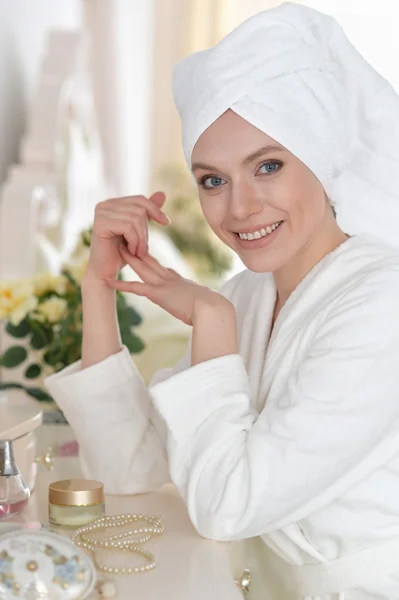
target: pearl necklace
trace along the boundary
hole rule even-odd
[[[123,574],[128,575],[148,571],[154,569],[156,565],[156,558],[154,554],[138,545],[145,543],[156,535],[161,535],[164,531],[163,516],[147,516],[140,514],[127,515],[105,516],[98,519],[86,526],[81,527],[74,532],[71,539],[75,544],[88,550],[93,554],[93,560],[95,565],[98,570],[109,574]],[[99,563],[96,554],[96,549],[110,550],[114,549],[123,551],[127,551],[141,555],[148,561],[147,565],[140,567],[112,567]],[[149,524],[149,526],[136,529],[128,530],[118,534],[102,538],[90,537],[87,533],[109,528],[110,527],[120,527],[141,521]],[[135,539],[125,539],[133,537]]]

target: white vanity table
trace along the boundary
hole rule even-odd
[[[230,564],[231,544],[211,541],[201,538],[191,524],[184,502],[172,485],[166,485],[158,492],[132,496],[107,496],[106,501],[107,514],[135,513],[160,514],[164,516],[165,530],[163,535],[148,542],[145,547],[157,555],[158,565],[154,571],[132,576],[116,576],[117,592],[116,600],[149,599],[154,600],[243,600],[243,594],[234,582]],[[50,483],[57,480],[82,477],[78,457],[57,457],[53,459],[53,470],[49,471],[43,465],[39,465],[35,488],[32,494],[29,506],[23,518],[36,520],[46,526],[48,522],[48,487]],[[49,445],[73,439],[72,430],[66,425],[41,425],[36,431],[38,446],[38,454],[44,454]],[[136,557],[120,555],[117,560],[126,560],[126,567],[134,561]],[[115,558],[110,553],[106,560],[112,565]]]

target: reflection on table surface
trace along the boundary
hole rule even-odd
[[[131,576],[115,576],[118,590],[117,600],[131,600],[136,597],[151,600],[225,600],[242,600],[243,596],[234,582],[230,562],[232,544],[216,542],[202,538],[194,529],[191,523],[183,500],[171,484],[153,493],[130,496],[107,496],[106,501],[107,514],[139,513],[164,515],[165,531],[163,535],[148,542],[145,547],[157,556],[158,564],[154,571]],[[83,477],[78,459],[71,457],[54,457],[54,471],[48,471],[40,464],[36,487],[32,495],[29,507],[24,519],[29,517],[48,525],[48,485],[55,480]],[[72,438],[70,428],[64,425],[43,425],[38,432],[38,453],[42,452],[56,440]],[[128,566],[134,564],[135,556],[129,553],[119,553],[117,557],[110,553],[109,558],[103,555],[102,561],[113,565],[117,561],[118,566]]]

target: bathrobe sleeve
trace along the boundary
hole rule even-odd
[[[81,467],[86,477],[102,481],[106,492],[112,494],[128,494],[148,492],[159,488],[162,484],[170,481],[168,458],[166,446],[166,425],[154,408],[150,394],[127,348],[123,347],[121,351],[82,370],[80,360],[47,378],[44,382],[51,395],[64,413],[79,443]],[[191,345],[190,341],[185,355],[174,367],[157,371],[149,386],[161,383],[191,366]],[[221,287],[220,292],[227,296],[239,285],[240,278],[235,276]]]
[[[367,277],[335,301],[320,324],[305,353],[281,387],[277,400],[259,414],[250,407],[250,388],[245,366],[240,355],[229,355],[198,364],[150,388],[154,404],[168,427],[168,448],[171,477],[186,500],[191,519],[198,532],[205,537],[225,541],[251,537],[278,529],[308,516],[338,497],[387,460],[399,447],[399,273],[393,267]]]
[[[100,362],[82,370],[80,360],[47,378],[45,384],[50,393],[64,413],[78,441],[81,465],[85,477],[103,481],[106,493],[142,493],[157,489],[164,483],[170,481],[166,443],[165,424],[154,409],[148,390],[133,361],[127,348],[123,347],[121,351],[108,357]],[[165,369],[157,372],[151,383],[162,381],[190,365],[190,355],[188,351],[173,369]]]

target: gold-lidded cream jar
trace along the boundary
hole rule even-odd
[[[103,483],[98,481],[81,479],[71,479],[52,483],[49,487],[49,522],[51,527],[58,527],[66,529],[73,529],[87,524],[104,515],[105,512],[104,489]]]

